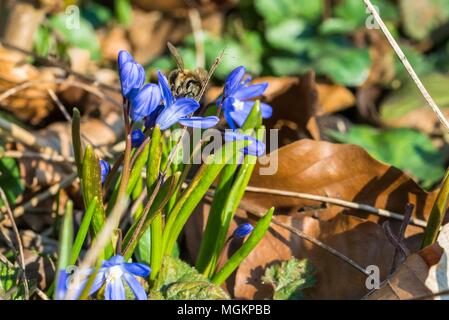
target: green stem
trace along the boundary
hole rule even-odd
[[[271,208],[258,222],[255,227],[251,234],[241,247],[237,250],[234,254],[226,263],[218,273],[213,277],[212,282],[217,285],[221,285],[237,268],[242,262],[246,258],[262,239],[268,230],[274,212],[274,208]]]

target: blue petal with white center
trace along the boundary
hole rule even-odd
[[[244,80],[245,68],[243,67],[238,67],[232,71],[226,80],[224,87],[223,96],[217,100],[217,105],[222,105],[225,118],[229,125],[233,129],[237,129],[237,127],[241,127],[247,118],[254,104],[252,100],[263,95],[268,86],[268,83],[250,84],[251,78],[249,77]],[[265,103],[261,103],[261,108],[262,118],[266,119],[272,117],[272,107]]]
[[[184,118],[193,113],[199,108],[199,103],[193,99],[187,98],[180,98],[175,101],[174,104],[165,107],[161,114],[160,114],[156,120],[156,123],[160,126],[161,130],[167,129],[176,123],[182,118]]]
[[[148,277],[151,271],[149,267],[140,263],[127,263],[121,255],[117,255],[106,261],[104,261],[95,280],[96,290],[100,289],[103,284],[105,287],[105,300],[126,300],[124,281],[132,291],[136,299],[141,300],[146,300],[147,296],[143,287],[137,279],[136,276],[143,277]]]

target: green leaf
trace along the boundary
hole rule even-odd
[[[304,42],[299,39],[306,29],[307,25],[303,20],[297,19],[290,19],[288,20],[284,20],[278,24],[272,26],[268,26],[265,31],[265,35],[268,42],[272,47],[277,49],[284,50],[294,53],[299,53],[305,50],[305,46]]]
[[[115,8],[115,14],[118,22],[123,25],[127,27],[130,23],[132,18],[132,8],[131,4],[129,0],[115,0],[114,4]]]
[[[422,0],[418,1],[414,0],[399,0],[403,21],[403,27],[406,34],[416,40],[421,40],[429,36],[432,31],[446,23],[449,17],[449,8],[447,0]]]
[[[422,242],[422,248],[431,245],[437,241],[438,235],[445,216],[449,198],[449,169],[446,173],[442,183],[442,186],[439,191],[431,212],[429,217]]]
[[[184,262],[176,258],[166,256],[164,259],[155,288],[150,293],[150,299],[183,300],[225,300],[229,299],[226,293],[219,287],[213,284],[204,276],[199,273],[193,268]]]
[[[95,196],[94,198],[90,203],[83,217],[72,248],[70,263],[71,265],[75,265],[84,242],[88,233],[90,226],[92,218],[99,204],[98,200]]]
[[[92,24],[86,19],[81,16],[79,19],[79,26],[72,20],[76,20],[73,15],[59,14],[50,17],[49,22],[54,31],[58,33],[67,43],[74,47],[85,49],[90,52],[92,60],[98,60],[101,55],[99,42]]]
[[[369,16],[366,12],[366,7],[363,1],[357,0],[343,0],[336,6],[334,10],[335,16],[344,20],[348,22],[357,27],[365,26],[365,22]]]
[[[263,277],[262,278],[263,283],[269,284],[274,288],[273,300],[297,300],[304,299],[301,290],[312,287],[315,283],[315,279],[313,275],[314,269],[307,259],[299,260],[293,257],[292,258],[279,264],[274,265],[267,268]]]
[[[322,15],[323,10],[322,1],[298,0],[255,0],[254,4],[257,11],[260,15],[262,15],[267,23],[272,25],[289,18],[303,18],[309,21],[314,21],[320,18]]]
[[[99,27],[104,26],[111,20],[112,16],[112,11],[107,7],[96,2],[91,1],[83,5],[82,11],[82,15],[87,21],[91,23],[94,28],[98,28]]]
[[[340,46],[336,46],[330,50],[326,49],[318,52],[314,58],[314,65],[317,73],[324,74],[328,76],[336,83],[348,86],[359,86],[367,80],[372,63],[369,53],[367,49],[363,49]]]
[[[103,198],[102,194],[101,175],[99,160],[95,153],[93,148],[91,145],[87,145],[86,148],[83,161],[82,175],[82,179],[84,198],[86,206],[92,202],[95,198],[99,200]],[[101,231],[105,220],[105,215],[102,203],[102,201],[98,201],[99,203],[92,219],[92,226],[95,236]]]
[[[20,268],[12,266],[11,267],[4,263],[0,261],[0,300],[25,300],[25,290],[24,285],[22,281],[20,281]]]
[[[448,157],[447,153],[443,153],[433,146],[432,141],[424,134],[412,129],[402,128],[396,129],[378,130],[369,126],[360,125],[356,126],[352,126],[348,132],[344,134],[334,132],[329,134],[339,142],[355,144],[360,146],[367,150],[369,154],[378,160],[389,163],[419,179],[422,183],[424,187],[429,187],[438,181],[443,177],[445,169],[444,164]]]
[[[4,151],[2,147],[0,147],[0,186],[3,189],[10,204],[14,205],[16,203],[16,199],[24,190],[24,186],[20,179],[20,171],[15,159],[4,157],[1,154]],[[3,202],[0,198],[0,206],[3,206]]]
[[[247,240],[243,244],[231,257],[220,270],[220,271],[213,276],[212,282],[217,285],[221,285],[237,268],[242,262],[246,258],[262,239],[268,230],[273,216],[274,208],[270,208],[267,212],[257,223]]]
[[[384,101],[380,109],[380,113],[383,120],[387,122],[393,121],[402,117],[412,111],[422,108],[428,108],[428,106],[420,91],[416,88],[416,84],[411,81],[407,81],[400,89],[392,92]],[[432,97],[440,108],[449,108],[449,81],[449,77],[445,75],[436,73],[423,76],[421,79]]]
[[[169,214],[164,231],[163,239],[164,245],[164,254],[168,254],[172,252],[176,241],[190,215],[201,200],[220,172],[224,167],[234,156],[239,150],[248,145],[248,141],[235,141],[227,143],[214,154],[209,156],[200,168],[188,187],[183,193]]]

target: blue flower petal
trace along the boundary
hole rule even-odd
[[[101,181],[102,185],[105,182],[106,178],[109,173],[110,169],[110,164],[106,161],[101,159],[100,161],[100,165]]]
[[[262,114],[262,118],[266,119],[271,118],[273,111],[271,106],[265,103],[261,102],[260,103],[260,109]]]
[[[119,255],[115,255],[108,260],[107,261],[103,261],[102,267],[105,268],[109,268],[114,266],[119,265],[124,263],[124,259],[123,256]]]
[[[128,273],[124,273],[123,276],[129,287],[132,291],[137,300],[147,300],[147,295],[143,287],[136,278],[132,275]]]
[[[67,283],[68,275],[66,271],[64,270],[60,270],[58,273],[58,280],[56,286],[55,292],[55,296],[56,300],[63,300],[65,295],[67,291]]]
[[[248,146],[244,147],[242,150],[244,154],[255,156],[259,157],[265,154],[266,146],[263,142],[254,138],[252,139],[254,139],[252,143]]]
[[[254,228],[250,223],[243,223],[236,228],[233,233],[234,237],[239,238],[243,238],[250,234]]]
[[[181,118],[179,121],[180,124],[186,126],[190,127],[197,128],[205,129],[213,127],[219,122],[219,118],[215,116],[209,116],[207,117],[199,117]]]
[[[144,142],[145,138],[146,138],[144,133],[140,129],[136,129],[132,131],[131,136],[131,143],[133,148],[138,148]]]
[[[158,80],[160,89],[165,106],[167,107],[171,106],[174,102],[174,98],[171,91],[167,78],[163,75],[161,71],[158,71]]]
[[[245,154],[247,154],[255,156],[262,156],[265,152],[266,147],[264,143],[261,141],[251,136],[240,133],[236,131],[230,130],[226,130],[224,137],[225,141],[226,142],[243,140],[252,142],[250,144],[242,149],[240,150]]]
[[[129,95],[133,89],[137,89],[141,88],[145,80],[145,72],[142,66],[137,63],[132,61],[128,61],[120,68],[119,73],[122,91],[122,95],[127,98],[129,98]]]
[[[117,280],[110,281],[106,283],[105,294],[105,300],[126,300],[125,291],[124,285],[120,279],[115,279]]]
[[[103,268],[101,268],[98,272],[90,289],[89,294],[90,295],[94,294],[97,291],[101,288],[106,279],[105,273],[105,269]]]
[[[241,82],[244,76],[246,71],[245,67],[241,66],[238,66],[240,67],[235,68],[228,76],[225,82],[224,89],[224,98],[229,97],[233,95],[237,89],[241,86]]]
[[[146,84],[137,94],[130,99],[131,104],[130,115],[133,121],[138,121],[151,114],[157,107],[160,103],[161,99],[161,94],[160,90],[158,86],[154,84]]]
[[[156,120],[156,123],[160,125],[161,130],[167,129],[177,122],[181,119],[191,114],[196,111],[199,107],[199,103],[193,99],[189,98],[181,98],[177,100],[176,99],[175,103],[165,108]]]
[[[147,277],[149,276],[151,272],[151,268],[148,266],[144,264],[140,263],[123,263],[122,267],[128,272],[134,275],[146,278]]]
[[[148,129],[153,128],[156,123],[156,120],[159,115],[160,115],[164,108],[163,104],[156,107],[156,108],[152,113],[145,118],[145,128]]]
[[[118,64],[119,74],[120,72],[125,63],[132,61],[130,62],[134,62],[134,58],[132,56],[128,51],[124,50],[120,50],[120,51],[118,54]]]
[[[260,84],[255,84],[247,86],[243,86],[238,89],[233,95],[234,98],[241,100],[246,100],[255,98],[260,96],[264,93],[268,86],[268,83],[258,83]]]

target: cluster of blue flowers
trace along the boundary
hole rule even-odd
[[[176,124],[189,127],[205,129],[213,127],[219,122],[219,118],[215,116],[200,117],[192,115],[199,109],[200,105],[196,100],[189,98],[178,98],[173,96],[167,78],[158,70],[158,84],[145,83],[146,75],[143,67],[135,61],[127,51],[120,51],[118,58],[118,68],[122,94],[126,102],[125,106],[132,121],[143,121],[146,130],[158,126],[162,130],[166,130]],[[244,79],[246,71],[245,67],[241,66],[231,72],[225,82],[223,94],[217,101],[217,105],[223,108],[225,119],[233,131],[226,131],[224,137],[226,142],[238,140],[250,140],[250,144],[241,150],[244,154],[259,156],[265,154],[265,144],[253,137],[241,133],[237,129],[242,126],[254,106],[254,99],[262,95],[268,87],[268,83],[250,84],[251,77]],[[89,294],[94,294],[104,287],[104,296],[106,300],[125,300],[126,285],[138,300],[146,300],[147,296],[143,287],[136,277],[148,278],[151,270],[148,266],[140,263],[127,263],[122,256],[117,255],[106,261],[104,261],[96,276]],[[61,299],[66,295],[68,288],[68,274],[64,271],[60,271],[56,292],[57,299]],[[145,134],[141,129],[136,129],[131,132],[131,143],[133,148],[137,148],[143,144],[146,138]],[[237,228],[232,235],[236,238],[243,238],[250,234],[254,227],[248,223],[244,223]],[[101,182],[104,183],[110,170],[109,162],[100,159]],[[260,103],[262,118],[269,118],[272,114],[272,107],[264,103]],[[82,289],[87,281],[87,276],[75,289],[74,298],[80,297]]]

